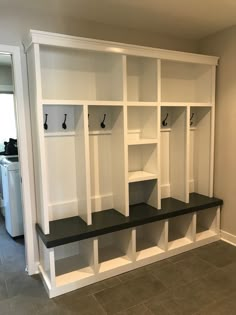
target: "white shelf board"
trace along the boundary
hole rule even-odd
[[[155,174],[143,171],[133,171],[128,173],[128,177],[129,183],[143,181],[155,179],[157,179],[157,175]]]
[[[124,266],[128,264],[131,264],[132,262],[129,258],[128,256],[124,256],[116,258],[100,263],[99,268],[99,273],[105,272],[117,268]]]
[[[149,258],[160,254],[164,252],[164,250],[157,246],[152,246],[154,247],[147,248],[137,252],[136,255],[136,260],[138,261],[140,260]]]
[[[56,285],[58,286],[62,286],[66,284],[92,276],[94,273],[92,269],[85,261],[81,255],[74,255],[76,256],[71,256],[63,259],[57,260],[55,261],[56,279]]]
[[[158,143],[157,139],[140,139],[136,140],[128,140],[128,145],[136,145],[151,144],[156,144]]]
[[[207,230],[197,233],[196,234],[196,241],[198,241],[210,238],[211,237],[217,235],[217,233],[211,230]]]
[[[168,245],[168,250],[172,250],[178,248],[192,243],[192,241],[186,237],[182,237],[184,238],[177,239],[169,242]]]
[[[171,128],[161,128],[161,130],[159,131],[164,132],[171,132]]]
[[[145,107],[152,106],[150,107],[157,106],[158,106],[158,102],[145,102],[141,101],[143,102],[135,101],[127,101],[127,106],[141,106]]]
[[[110,101],[86,100],[80,100],[58,99],[42,99],[42,105],[63,105],[61,106],[67,105],[71,106],[72,105],[76,105],[74,106],[81,105],[90,105],[107,106],[123,106],[125,102],[121,101]]]
[[[70,132],[63,131],[65,132],[61,131],[63,132],[44,132],[44,136],[47,137],[62,137],[75,136],[75,132],[73,131],[68,131]]]
[[[56,285],[57,287],[66,285],[67,284],[72,283],[76,281],[80,280],[94,276],[94,273],[91,267],[86,267],[88,268],[84,268],[74,271],[58,276],[56,276]]]
[[[185,107],[189,106],[194,107],[212,107],[213,105],[213,103],[208,102],[204,103],[203,101],[203,103],[193,102],[161,102],[161,106],[172,107]]]

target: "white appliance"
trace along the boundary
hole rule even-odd
[[[20,236],[24,234],[23,223],[22,209],[21,194],[21,187],[19,170],[19,166],[18,157],[6,157],[1,160],[1,167],[2,185],[4,205],[5,219],[5,226],[8,233],[13,237]]]

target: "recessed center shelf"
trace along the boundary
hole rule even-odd
[[[38,224],[36,224],[37,231],[40,237],[47,248],[50,248],[76,241],[86,239],[105,234],[141,225],[174,217],[202,210],[216,207],[222,205],[223,201],[214,197],[212,198],[194,193],[190,194],[190,201],[188,204],[177,200],[173,198],[168,198],[162,199],[162,209],[158,210],[144,203],[130,206],[130,216],[126,217],[113,209],[98,212],[93,214],[92,220],[93,224],[88,226],[79,216],[52,221],[50,223],[50,229],[51,233],[47,235],[44,234]]]
[[[157,175],[155,174],[143,171],[132,171],[134,172],[129,172],[128,176],[129,180],[129,183],[133,182],[144,181],[154,179],[158,178],[157,177]]]

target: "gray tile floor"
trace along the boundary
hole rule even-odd
[[[32,314],[37,315],[49,314],[64,315],[76,314],[83,315],[102,315],[106,314],[129,315],[135,314],[148,315],[169,315],[173,314],[184,315],[232,315],[236,315],[236,248],[221,241],[203,247],[142,268],[87,287],[53,299],[49,299],[38,276],[30,277],[24,273],[24,246],[22,241],[13,241],[5,232],[3,223],[0,218],[0,315],[7,315],[11,314],[24,315]]]

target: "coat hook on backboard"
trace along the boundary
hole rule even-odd
[[[193,124],[193,121],[192,120],[194,116],[194,113],[192,113],[190,119],[190,126],[194,125]]]
[[[167,120],[168,116],[168,113],[167,113],[165,118],[164,119],[163,121],[162,119],[162,126],[166,127],[168,124]]]
[[[100,128],[105,128],[106,127],[105,123],[106,115],[105,113],[104,116],[103,120],[100,125],[102,127]]]
[[[48,114],[46,113],[45,115],[44,128],[46,131],[48,129],[47,118],[48,118]]]
[[[67,117],[67,114],[64,114],[64,120],[62,124],[62,128],[65,129],[67,129],[66,121]]]

